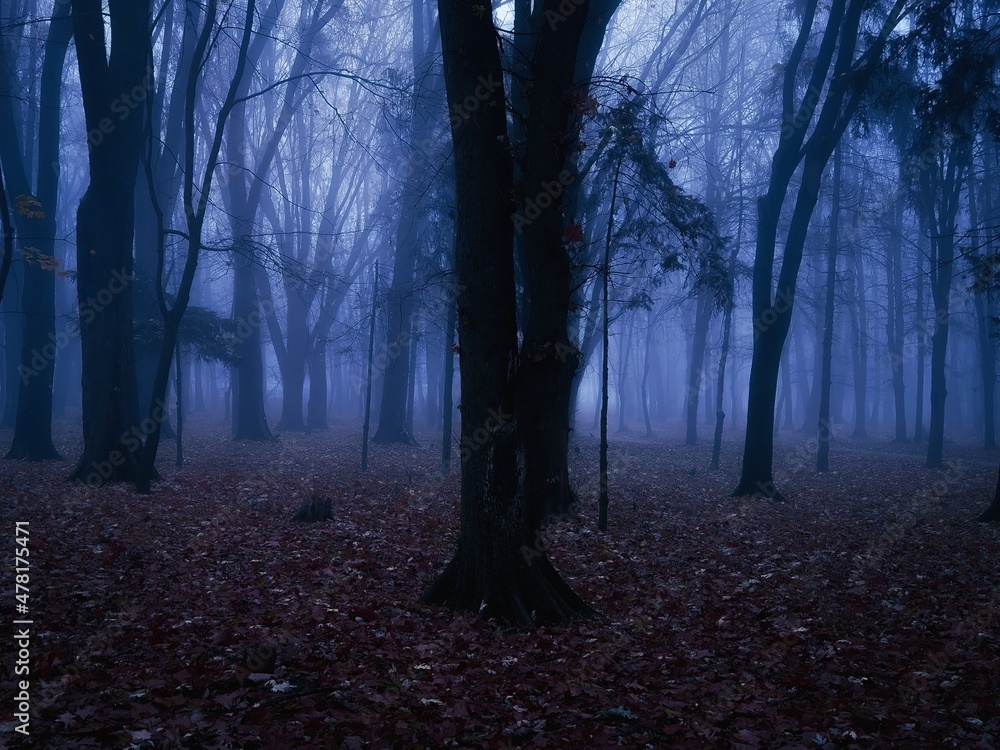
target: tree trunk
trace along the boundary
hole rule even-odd
[[[938,183],[936,168],[925,170],[923,177],[924,210],[933,231],[931,239],[931,286],[935,312],[931,359],[931,412],[928,437],[927,468],[943,467],[943,451],[945,408],[947,392],[945,379],[950,317],[950,293],[952,284],[956,222],[965,173],[971,157],[971,144],[959,138],[949,149],[947,168],[942,170],[945,178]]]
[[[855,404],[855,422],[852,438],[863,438],[867,437],[866,422],[866,410],[868,374],[867,317],[867,305],[863,261],[856,243],[851,244],[849,256],[851,267],[850,293],[853,310],[852,329],[852,346],[853,380]],[[875,404],[878,400],[878,395],[876,391]]]
[[[138,436],[139,409],[133,351],[132,280],[135,182],[142,143],[142,113],[134,110],[122,119],[114,110],[121,93],[149,87],[144,82],[144,71],[150,56],[150,0],[110,0],[110,19],[113,53],[108,59],[105,43],[105,23],[100,0],[73,0],[72,7],[75,40],[88,133],[102,132],[99,124],[107,118],[120,123],[89,150],[90,182],[77,210],[77,290],[81,322],[84,452],[70,478],[91,485],[135,479],[142,446]]]
[[[444,475],[450,473],[451,463],[453,420],[453,391],[455,351],[455,330],[457,315],[457,309],[454,301],[449,302],[445,329],[444,364],[444,380],[442,406],[443,426],[441,464],[441,470]]]
[[[516,392],[517,383],[532,382],[518,368],[513,252],[513,163],[507,148],[506,100],[496,31],[489,13],[482,19],[459,0],[438,0],[448,100],[451,111],[468,112],[468,118],[451,118],[455,162],[457,207],[456,270],[458,294],[462,430],[462,498],[461,529],[456,553],[441,575],[423,595],[423,601],[531,627],[538,622],[559,622],[591,611],[560,577],[548,560],[541,538],[542,505],[532,500],[522,474],[525,469],[518,432],[530,418]],[[586,2],[563,25],[543,31],[539,49],[552,45],[549,36],[561,37],[587,18]],[[474,112],[462,109],[467,98],[484,80],[495,83]]]
[[[839,239],[840,199],[842,175],[842,147],[838,146],[834,154],[834,167],[832,185],[833,192],[830,223],[830,234],[827,260],[826,279],[826,289],[824,311],[824,330],[822,344],[822,351],[820,404],[817,433],[818,439],[817,472],[825,472],[829,470],[829,456],[832,428],[830,417],[830,401],[836,282],[837,256]]]
[[[647,326],[645,348],[643,359],[643,372],[640,389],[640,398],[642,406],[644,423],[647,437],[652,437],[653,433],[650,419],[647,388],[647,384],[650,366],[650,357],[653,350],[652,344],[653,332],[654,328],[652,311],[650,311],[647,321]]]
[[[413,54],[412,59],[415,82],[415,92],[403,190],[400,197],[392,281],[386,298],[388,362],[384,373],[378,429],[374,437],[375,442],[417,445],[408,426],[410,416],[407,407],[413,373],[411,369],[411,348],[416,346],[412,336],[415,296],[414,277],[420,239],[425,223],[428,177],[434,170],[427,170],[428,144],[433,143],[433,129],[436,124],[436,104],[440,77],[430,75],[438,39],[435,33],[424,33],[423,0],[414,0],[412,7]]]
[[[53,445],[51,434],[55,362],[58,352],[66,343],[57,338],[55,327],[55,243],[59,172],[59,146],[62,79],[66,54],[73,31],[68,4],[56,2],[46,41],[40,92],[38,136],[39,160],[44,167],[38,170],[37,182],[38,218],[27,216],[33,211],[17,211],[22,245],[35,249],[35,257],[23,266],[23,308],[17,407],[14,438],[6,458],[34,461],[62,458]],[[12,155],[8,149],[16,144],[8,140],[3,159],[16,195],[31,195],[28,173],[19,153]],[[13,109],[8,102],[3,111],[3,118],[13,117]],[[2,129],[7,131],[15,127],[12,121]]]
[[[974,305],[977,328],[976,344],[979,356],[981,380],[983,391],[983,427],[985,450],[996,450],[995,426],[996,352],[993,338],[989,332],[994,323],[991,313],[989,301],[982,286],[989,276],[988,272],[981,275],[977,274],[973,285]],[[970,222],[973,232],[973,247],[982,247],[979,230],[980,222],[980,204],[982,204],[983,212],[989,218],[992,214],[992,178],[984,178],[981,189],[977,192],[974,188],[974,180],[969,180],[969,206]],[[989,154],[991,149],[987,146],[984,158],[988,167],[990,158]],[[987,241],[987,258],[991,252]],[[988,227],[987,232],[991,235],[994,230]]]
[[[887,272],[889,291],[889,306],[887,322],[889,355],[894,399],[895,425],[895,442],[904,444],[907,440],[904,365],[904,349],[905,337],[902,269],[903,198],[898,192],[894,199],[892,208],[893,222],[887,245]]]
[[[915,417],[915,427],[914,442],[921,443],[924,438],[923,412],[925,389],[925,364],[927,323],[924,316],[924,291],[923,244],[922,239],[923,233],[921,230],[921,242],[917,249],[917,279],[915,319],[917,342],[916,386]]]
[[[993,499],[991,504],[977,519],[979,522],[994,523],[1000,523],[1000,473],[998,473],[998,479]]]
[[[711,299],[708,291],[703,291],[698,296],[696,305],[695,324],[692,340],[688,374],[686,425],[686,445],[693,445],[697,444],[697,429],[699,398],[702,382],[706,345],[711,314]]]
[[[328,405],[328,390],[326,352],[326,341],[314,341],[309,348],[308,358],[309,394],[307,405],[307,431],[328,429],[327,409]]]

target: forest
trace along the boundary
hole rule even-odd
[[[992,0],[387,0],[0,0],[0,512],[3,552],[0,747],[89,748],[734,748],[1000,748],[1000,453],[997,441],[997,342],[1000,330],[1000,3]]]

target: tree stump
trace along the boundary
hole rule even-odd
[[[332,502],[331,498],[313,494],[308,500],[304,501],[302,505],[292,520],[299,522],[312,523],[328,520],[332,520],[333,516],[332,511]]]

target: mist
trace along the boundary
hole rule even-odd
[[[970,673],[952,699],[932,698],[908,674],[944,686],[985,645],[964,641],[939,664],[887,644],[872,683],[908,685],[888,698],[853,680],[859,666],[831,661],[835,684],[807,678],[866,709],[794,722],[784,701],[797,679],[770,646],[755,642],[725,657],[726,715],[762,684],[783,717],[719,721],[684,687],[675,721],[653,705],[675,685],[650,676],[685,647],[641,646],[634,689],[620,638],[666,632],[665,608],[678,618],[670,638],[703,638],[709,654],[722,636],[702,633],[694,615],[773,622],[791,663],[826,647],[906,629],[872,604],[960,575],[963,589],[953,608],[978,613],[941,623],[931,600],[900,603],[931,641],[994,618],[1000,492],[996,430],[1000,168],[996,7],[982,2],[699,0],[646,4],[609,0],[348,3],[341,0],[23,0],[0,5],[0,200],[4,247],[0,269],[0,496],[5,521],[32,527],[32,572],[104,597],[79,576],[90,548],[104,577],[120,581],[120,627],[61,618],[54,597],[31,593],[50,642],[31,641],[39,694],[5,731],[53,739],[110,727],[73,719],[84,696],[50,686],[118,669],[132,691],[152,696],[173,682],[146,686],[130,656],[89,657],[67,645],[83,631],[142,640],[140,620],[189,624],[172,551],[191,557],[193,528],[217,541],[208,561],[234,561],[230,572],[195,567],[192,582],[227,581],[194,644],[206,645],[204,675],[171,656],[146,656],[239,709],[239,723],[267,704],[270,745],[341,747],[527,746],[668,747],[674,734],[721,747],[780,747],[784,741],[873,748],[995,741],[997,720],[982,708],[996,678]],[[404,683],[372,664],[402,657],[367,637],[398,631],[406,650],[452,624],[504,634],[486,647],[509,670],[527,632],[538,655],[588,651],[559,635],[600,633],[599,665],[537,679],[583,687],[550,701],[558,721],[533,703],[521,725],[490,718],[495,696],[415,688],[456,646],[431,645]],[[245,577],[271,544],[294,550],[269,588],[292,611],[301,595],[359,639],[365,665],[324,726],[294,689],[332,690],[333,651],[309,660],[304,615],[261,614],[260,579]],[[185,722],[159,703],[160,725],[136,712],[130,747],[179,746],[256,746]],[[810,587],[833,587],[835,629],[815,634],[785,546],[788,528],[803,531]],[[734,614],[730,593],[703,606],[702,574],[757,592],[768,574],[782,578],[755,607]],[[293,685],[286,709],[252,698],[263,685]],[[588,694],[596,735],[576,725]],[[294,715],[313,729],[277,730]],[[915,717],[939,700],[938,719]],[[444,705],[447,721],[420,711]]]

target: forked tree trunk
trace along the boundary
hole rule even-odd
[[[142,116],[134,111],[89,151],[90,182],[77,210],[77,289],[81,321],[84,451],[70,478],[88,484],[135,480],[142,446],[139,437],[139,409],[133,351],[131,278],[133,265],[134,189],[142,143]],[[72,15],[88,133],[98,132],[104,118],[120,119],[112,111],[122,92],[141,88],[150,53],[150,0],[112,0],[109,7],[113,52],[109,59],[106,48],[105,22],[101,0],[72,0]]]
[[[551,566],[541,536],[542,506],[529,501],[523,483],[523,458],[518,432],[526,416],[517,406],[518,358],[513,256],[513,163],[507,147],[506,99],[496,30],[489,15],[473,14],[462,0],[440,0],[439,7],[448,102],[454,112],[484,80],[498,82],[468,119],[452,118],[457,203],[456,262],[463,454],[461,527],[456,554],[423,596],[423,601],[527,626],[564,620],[591,612]],[[586,15],[586,2],[564,24],[543,30],[539,48],[559,43]]]

